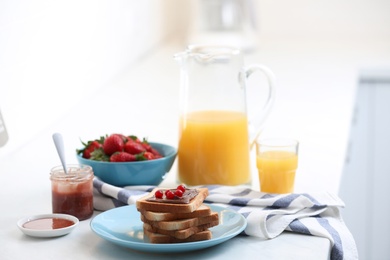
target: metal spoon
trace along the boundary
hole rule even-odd
[[[58,133],[54,133],[52,137],[56,147],[57,152],[60,158],[61,163],[63,167],[65,173],[67,173],[66,165],[65,160],[64,149],[64,145],[62,135]]]

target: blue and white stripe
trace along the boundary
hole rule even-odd
[[[209,188],[209,195],[204,202],[229,208],[238,212],[246,218],[248,224],[242,235],[254,236],[269,239],[274,238],[285,231],[289,231],[308,235],[324,237],[329,239],[332,245],[331,256],[331,260],[352,259],[358,259],[358,255],[354,239],[341,217],[340,208],[344,207],[343,201],[338,197],[330,193],[302,194],[269,194],[256,191],[242,186],[235,187],[229,186],[212,185],[208,186],[202,186]],[[94,194],[94,208],[102,211],[121,206],[134,204],[136,200],[152,191],[155,186],[138,186],[116,187],[103,182],[95,177],[94,182],[95,193]]]

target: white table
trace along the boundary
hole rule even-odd
[[[66,259],[70,258],[115,259],[127,258],[144,259],[154,259],[156,255],[137,252],[117,246],[105,241],[93,233],[89,227],[89,220],[84,221],[69,235],[53,239],[38,239],[27,237],[18,230],[16,223],[18,219],[30,215],[51,212],[51,197],[49,175],[50,167],[60,164],[51,137],[52,133],[61,132],[64,137],[68,162],[76,162],[73,151],[80,146],[80,138],[84,140],[115,132],[149,137],[150,141],[159,140],[176,146],[179,97],[179,70],[172,58],[173,54],[184,48],[177,43],[167,43],[154,54],[127,71],[108,86],[71,111],[64,117],[20,148],[0,157],[1,194],[0,253],[2,259]],[[247,63],[263,63],[272,69],[277,76],[279,85],[275,107],[262,136],[291,136],[301,140],[300,163],[296,185],[296,192],[305,192],[324,190],[337,193],[346,149],[357,78],[360,66],[372,62],[390,61],[390,53],[384,45],[374,43],[372,49],[364,43],[352,45],[348,42],[341,46],[334,45],[330,42],[291,42],[286,50],[276,43],[280,40],[261,42],[258,53],[247,56]],[[237,237],[223,244],[204,250],[180,254],[177,258],[198,259],[220,258],[224,259],[261,257],[265,259],[329,259],[330,244],[327,239],[284,232],[281,236],[271,240],[262,240],[250,237]],[[162,185],[167,186],[175,182],[175,166]],[[253,175],[253,188],[258,190],[258,179]],[[158,255],[159,259],[169,259],[173,256]]]
[[[81,221],[76,229],[71,233],[63,237],[46,239],[28,237],[18,230],[16,223],[18,219],[26,216],[51,212],[51,196],[49,176],[49,171],[52,166],[59,163],[51,138],[51,128],[21,149],[8,156],[1,158],[0,168],[2,179],[1,199],[2,217],[0,224],[0,251],[1,259],[124,259],[172,259],[172,254],[149,254],[135,251],[115,245],[102,239],[92,232],[89,226],[90,220]],[[289,233],[285,233],[272,240],[263,240],[256,238],[239,236],[223,244],[207,249],[185,253],[175,254],[178,258],[187,259],[217,259],[231,257],[241,257],[250,258],[258,254],[267,259],[310,259],[314,257],[318,259],[328,259],[330,244],[328,239]],[[168,186],[174,176],[172,172],[169,177],[163,184]],[[38,155],[44,151],[51,151],[44,156]],[[69,162],[74,161],[69,156]],[[101,213],[95,212],[94,215]]]

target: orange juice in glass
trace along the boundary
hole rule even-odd
[[[205,111],[192,112],[181,118],[180,123],[180,135],[178,151],[178,175],[179,181],[189,185],[214,184],[235,185],[249,183],[250,179],[249,147],[248,124],[246,114],[240,112],[228,111],[211,110]]]
[[[294,189],[295,176],[298,165],[298,148],[299,144],[296,140],[282,139],[267,139],[256,142],[257,156],[256,163],[258,171],[260,183],[260,189],[262,192],[283,194],[281,193],[292,193]]]

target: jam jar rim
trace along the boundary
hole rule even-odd
[[[88,180],[94,178],[93,169],[91,166],[82,164],[67,164],[66,167],[67,167],[67,171],[70,169],[75,168],[82,170],[82,172],[77,174],[66,172],[68,173],[64,173],[62,165],[58,165],[53,167],[50,171],[50,180],[59,181],[75,181],[80,182]]]

